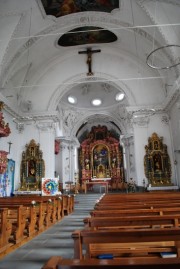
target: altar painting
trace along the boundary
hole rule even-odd
[[[117,0],[100,0],[88,1],[68,0],[41,0],[43,6],[47,15],[52,15],[56,17],[59,17],[74,13],[88,11],[108,12],[110,12],[114,9],[119,7],[119,1]]]
[[[90,26],[86,26],[84,27],[74,28],[74,29],[66,33],[59,38],[58,43],[59,46],[65,46],[63,47],[70,46],[74,46],[86,44],[103,43],[108,43],[113,42],[117,40],[117,36],[112,32],[103,28]]]

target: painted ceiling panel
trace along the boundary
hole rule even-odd
[[[119,7],[119,1],[117,0],[87,0],[89,1],[83,0],[75,0],[77,1],[69,0],[42,0],[42,3],[44,7],[45,11],[47,15],[52,15],[56,17],[59,17],[67,15],[73,13],[88,11],[108,12],[110,12],[114,9]]]

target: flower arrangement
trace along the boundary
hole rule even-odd
[[[31,202],[32,205],[35,205],[36,203],[35,199],[34,201],[33,199]]]

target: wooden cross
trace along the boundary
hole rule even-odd
[[[87,54],[87,60],[86,62],[88,66],[88,71],[87,75],[90,76],[94,75],[93,74],[92,69],[92,54],[95,53],[101,52],[101,50],[97,49],[99,50],[92,50],[91,48],[87,48],[87,50],[85,51],[79,51],[79,54]]]

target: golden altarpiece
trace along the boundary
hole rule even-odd
[[[101,125],[92,127],[91,131],[87,134],[87,138],[82,141],[79,154],[80,160],[80,169],[81,167],[80,174],[81,184],[84,181],[90,181],[93,179],[101,180],[104,179],[111,179],[111,183],[114,179],[115,180],[120,182],[123,181],[123,159],[122,148],[120,145],[118,137],[112,132],[108,130],[106,126],[99,126]]]
[[[26,144],[26,150],[22,152],[22,158],[20,172],[20,189],[18,190],[25,191],[36,191],[41,190],[41,179],[44,177],[45,173],[45,166],[44,161],[42,157],[42,152],[40,149],[40,145],[36,144],[35,140],[32,139],[29,144]]]
[[[158,136],[156,133],[153,133],[151,137],[149,137],[148,141],[148,145],[145,146],[145,149],[146,153],[144,157],[144,164],[145,174],[147,178],[150,185],[155,187],[158,186],[169,186],[173,185],[171,182],[171,165],[169,156],[167,151],[167,147],[163,142],[163,138]]]

